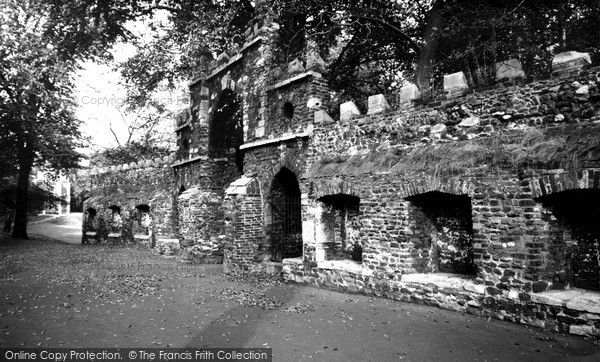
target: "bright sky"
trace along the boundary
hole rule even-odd
[[[91,137],[91,146],[108,147],[118,144],[110,130],[111,125],[122,143],[127,135],[125,123],[119,110],[124,108],[124,101],[126,93],[125,88],[120,84],[121,80],[119,72],[115,70],[113,64],[99,64],[91,62],[86,62],[78,73],[76,80],[77,117],[83,121],[82,132],[85,136]],[[115,63],[127,60],[135,51],[134,45],[118,44],[114,49]]]
[[[100,64],[92,62],[83,63],[83,68],[77,74],[75,80],[76,87],[75,94],[78,106],[75,115],[84,122],[81,127],[82,134],[90,138],[89,147],[79,151],[88,154],[93,150],[117,146],[118,144],[112,132],[111,127],[121,143],[125,142],[128,136],[127,125],[133,121],[134,117],[124,114],[126,91],[119,70],[115,69],[116,65],[126,60],[135,54],[135,45],[126,43],[117,43],[112,50],[114,61],[108,64]],[[177,113],[187,107],[185,94],[179,94],[179,98],[174,97],[175,92],[162,92],[156,96],[165,100],[163,104],[170,110]],[[127,26],[129,30],[141,37],[142,41],[151,41],[147,30],[147,26],[144,22],[140,21]],[[162,131],[173,132],[173,121],[166,118],[161,126]],[[162,15],[157,21],[166,21],[166,16]]]

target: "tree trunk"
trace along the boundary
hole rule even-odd
[[[421,99],[426,101],[430,100],[432,95],[431,76],[432,78],[431,69],[431,59],[424,55],[425,51],[421,51],[417,57],[417,62],[415,72],[415,84],[419,90]]]
[[[423,44],[417,52],[417,62],[415,72],[415,83],[419,89],[422,99],[426,101],[430,99],[432,95],[432,72],[433,62],[437,48],[439,37],[441,30],[442,20],[437,0],[433,6],[429,14],[429,18],[423,34]]]
[[[32,150],[29,144],[25,143],[20,148],[18,153],[19,163],[19,169],[16,198],[15,217],[13,230],[12,234],[12,238],[23,239],[28,239],[27,230],[28,197],[29,185],[29,179],[33,165],[34,155]]]

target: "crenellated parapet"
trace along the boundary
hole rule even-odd
[[[118,165],[107,167],[92,167],[89,169],[82,172],[85,175],[93,176],[132,170],[140,169],[161,168],[169,166],[175,161],[174,155],[171,155],[144,161],[134,162]]]
[[[369,97],[367,110],[364,115],[353,102],[341,103],[339,110],[339,118],[335,119],[322,109],[317,110],[313,116],[314,129],[313,144],[319,156],[330,158],[369,153],[373,150],[402,149],[431,145],[450,144],[494,138],[498,139],[510,134],[549,134],[556,137],[585,129],[592,130],[600,120],[600,66],[579,71],[567,77],[554,77],[549,79],[509,86],[503,86],[479,92],[472,92],[462,96],[419,105],[412,103],[401,103],[394,109],[382,94]]]

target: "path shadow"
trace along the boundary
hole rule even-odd
[[[252,307],[240,305],[227,310],[215,318],[204,328],[197,334],[192,339],[186,346],[188,348],[237,348],[248,347],[254,348],[263,347],[268,348],[265,346],[247,346],[248,342],[256,335],[256,331],[263,325],[269,321],[269,316],[273,314],[282,313],[282,310],[289,306],[289,302],[294,298],[298,290],[289,284],[279,284],[271,287],[263,292],[266,298],[277,302],[282,306],[272,309],[265,309],[261,307]]]

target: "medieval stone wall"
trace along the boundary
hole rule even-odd
[[[359,116],[337,122],[332,120],[321,127],[316,126],[313,145],[318,154],[346,156],[379,148],[384,149],[396,146],[413,146],[443,140],[468,140],[513,130],[522,130],[530,128],[543,128],[598,121],[597,107],[600,97],[600,90],[597,85],[600,81],[600,69],[594,68],[580,73],[576,76],[569,78],[555,78],[538,82],[469,94],[460,98],[437,102],[424,106],[409,106],[382,114]]]
[[[173,196],[172,192],[173,178],[173,172],[170,166],[172,158],[166,158],[123,165],[117,167],[93,169],[89,172],[91,191],[91,197],[84,202],[84,214],[82,243],[117,242],[136,242],[155,246],[157,239],[166,240],[173,239],[176,230],[173,209]],[[162,250],[170,254],[171,250]]]
[[[588,312],[600,311],[582,301],[555,299],[554,291],[570,290],[565,247],[557,251],[556,227],[539,198],[553,190],[592,188],[599,157],[597,141],[600,99],[596,86],[599,74],[596,68],[568,78],[554,79],[498,90],[493,90],[431,105],[387,112],[382,115],[354,116],[341,122],[315,114],[315,126],[306,158],[310,170],[298,174],[308,184],[310,204],[309,227],[323,228],[323,216],[318,199],[328,195],[352,195],[360,198],[359,233],[363,251],[361,264],[329,262],[326,230],[305,238],[304,264],[285,260],[284,275],[290,280],[350,291],[387,296],[402,300],[422,301],[461,310],[474,308],[479,313],[575,333],[599,333],[593,318],[587,319]],[[431,190],[469,197],[472,209],[472,253],[476,276],[472,279],[474,294],[464,290],[468,297],[454,301],[446,292],[432,291],[424,287],[396,288],[391,284],[411,280],[410,275],[437,271],[432,264],[432,243],[422,231],[422,215],[416,218],[410,196],[427,194]],[[544,141],[559,137],[563,142],[561,149],[572,147],[581,151],[573,161],[549,152],[544,159],[533,154],[526,142],[511,144],[512,136],[519,140],[532,135]],[[496,143],[502,146],[509,156],[522,159],[493,159],[495,149],[489,147],[490,158],[475,158],[462,169],[443,166],[453,161],[442,153],[456,149],[486,153],[486,146]],[[428,167],[426,158],[413,157],[413,152],[430,152],[433,167]],[[561,171],[559,167],[578,167],[579,173]],[[598,273],[598,266],[589,268],[588,273]],[[571,231],[563,227],[559,230],[568,235]],[[419,165],[411,164],[415,159],[424,163]],[[432,276],[423,279],[421,283],[428,283]],[[523,148],[531,154],[520,155]]]
[[[280,66],[274,62],[279,27],[265,11],[247,32],[247,43],[219,55],[190,86],[191,105],[177,121],[178,149],[175,159],[148,170],[129,167],[126,171],[99,172],[91,180],[96,190],[85,206],[97,209],[95,218],[86,219],[84,240],[129,239],[146,224],[143,205],[148,205],[153,225],[145,229],[150,241],[158,234],[176,235],[185,262],[224,262],[226,271],[281,272],[286,280],[336,289],[423,303],[580,334],[600,334],[600,306],[589,298],[597,295],[593,273],[600,272],[600,261],[593,264],[595,240],[578,234],[582,226],[559,218],[566,212],[556,197],[569,190],[576,193],[600,190],[600,148],[597,136],[600,125],[600,69],[593,68],[563,77],[478,92],[424,105],[402,104],[399,109],[391,109],[382,94],[368,98],[369,112],[363,116],[352,102],[341,104],[338,120],[326,113],[334,105],[319,70],[323,63],[313,54]],[[287,258],[278,248],[300,239],[301,255]],[[591,205],[593,216],[599,207]]]

